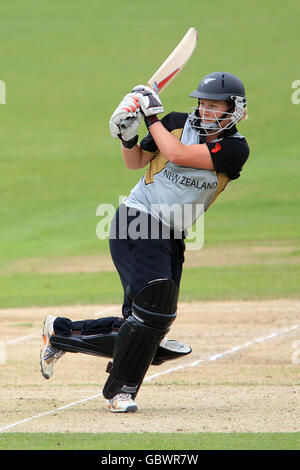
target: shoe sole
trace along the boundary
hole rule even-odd
[[[137,411],[138,409],[139,408],[135,405],[131,405],[124,409],[115,409],[112,407],[108,405],[108,409],[112,412],[117,413],[133,413]]]
[[[49,380],[52,375],[45,373],[43,366],[43,356],[46,349],[50,343],[49,339],[48,341],[48,336],[46,333],[46,326],[47,320],[49,316],[48,316],[44,319],[42,335],[43,341],[43,345],[40,351],[40,362],[41,372],[44,378]]]

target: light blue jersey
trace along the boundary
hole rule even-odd
[[[181,166],[168,161],[158,150],[153,152],[153,158],[146,173],[131,191],[129,196],[124,201],[125,205],[147,213],[151,213],[154,217],[173,229],[180,230],[185,230],[192,226],[197,219],[212,203],[217,196],[225,187],[230,178],[224,173],[219,173],[215,171]],[[185,119],[184,128],[176,126],[170,131],[185,145],[199,144],[199,135],[191,126],[189,120]],[[233,137],[242,138],[237,132]],[[213,142],[218,142],[223,139],[217,139]]]

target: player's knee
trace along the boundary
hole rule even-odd
[[[132,314],[137,320],[142,320],[143,324],[157,328],[165,328],[171,325],[176,317],[177,303],[178,301],[179,287],[174,281],[166,279],[155,279],[150,282],[133,297]]]

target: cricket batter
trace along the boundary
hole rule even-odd
[[[45,379],[52,376],[55,362],[66,352],[80,352],[113,358],[102,394],[108,401],[108,408],[113,412],[133,412],[137,410],[135,399],[149,366],[191,353],[190,347],[177,341],[168,340],[166,336],[176,317],[178,297],[184,257],[186,231],[199,217],[198,205],[203,205],[205,212],[225,188],[229,181],[237,179],[249,155],[249,148],[245,137],[238,132],[236,125],[247,116],[247,104],[244,85],[239,78],[229,72],[215,72],[203,77],[197,89],[189,95],[197,100],[197,105],[190,113],[172,112],[161,119],[157,116],[165,111],[160,98],[153,89],[143,85],[135,87],[132,92],[126,95],[112,115],[109,124],[112,137],[120,139],[122,155],[128,169],[138,169],[148,166],[147,171],[117,210],[111,226],[110,237],[110,251],[121,281],[124,293],[122,316],[73,322],[69,318],[46,316],[43,329],[43,345],[41,351],[41,370]],[[138,144],[138,128],[143,118],[149,132]],[[185,207],[192,207],[189,217],[185,217]],[[178,207],[179,211],[170,211],[170,207]]]

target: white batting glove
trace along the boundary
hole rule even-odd
[[[136,117],[127,118],[126,123],[126,128],[121,122],[121,134],[122,140],[128,141],[133,139],[133,138],[137,136],[138,132],[138,129],[143,118],[143,116],[140,110],[137,113]]]
[[[123,99],[112,115],[109,122],[110,131],[113,138],[120,138],[126,141],[130,140],[137,135],[137,131],[142,119],[142,115],[138,98],[134,93],[128,93]],[[120,124],[126,120],[126,126]]]
[[[142,113],[147,117],[156,115],[160,113],[164,112],[164,108],[160,99],[157,93],[150,87],[142,85],[139,85],[134,88],[132,92],[138,97],[139,102]]]

